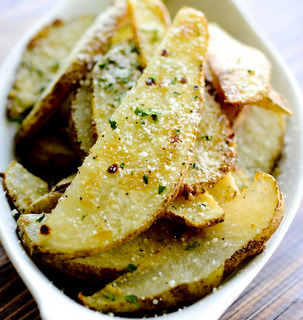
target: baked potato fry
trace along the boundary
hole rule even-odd
[[[208,52],[208,63],[213,76],[214,84],[221,101],[227,104],[238,105],[243,105],[261,100],[268,94],[271,75],[271,67],[270,63],[263,53],[256,49],[241,43],[232,37],[225,31],[215,24],[210,24],[210,38]]]
[[[53,259],[53,257],[48,255],[40,255],[36,256],[33,250],[33,244],[36,239],[40,229],[49,214],[43,214],[39,215],[33,214],[25,214],[20,216],[17,222],[21,239],[28,253],[33,256],[36,260],[43,264],[78,278],[91,280],[99,282],[105,279],[114,279],[123,274],[128,270],[131,272],[135,270],[140,262],[157,253],[175,239],[175,235],[180,235],[185,230],[177,224],[163,220],[159,220],[148,230],[132,240],[111,250],[96,255],[80,258],[63,260]]]
[[[146,67],[153,55],[157,50],[163,39],[171,22],[170,19],[170,15],[166,8],[160,0],[128,0],[129,5],[132,24],[135,35],[136,40],[139,47],[140,61],[141,66],[144,68]]]
[[[281,112],[291,117],[292,113],[291,107],[288,101],[284,98],[282,94],[279,93],[273,88],[271,86],[268,94],[265,98],[255,104],[259,106],[259,107],[271,110],[278,112]]]
[[[108,9],[97,17],[94,22],[83,35],[77,43],[63,65],[59,70],[55,77],[42,94],[32,110],[24,120],[18,130],[15,141],[18,143],[27,138],[31,137],[37,133],[43,125],[55,112],[66,98],[72,89],[76,87],[85,74],[95,61],[97,55],[104,53],[107,49],[109,41],[113,37],[122,21],[126,17],[127,11],[127,6],[125,0],[116,0],[113,6]]]
[[[111,119],[84,162],[72,183],[67,189],[63,197],[46,221],[37,238],[36,249],[41,253],[51,253],[62,259],[95,254],[109,249],[135,237],[147,229],[156,220],[164,214],[168,206],[176,197],[190,161],[199,124],[204,84],[202,71],[208,36],[206,19],[202,13],[194,9],[184,8],[177,15],[171,29],[167,33],[161,45],[134,87],[129,93]],[[172,85],[170,80],[176,77],[186,77],[186,82]],[[161,54],[164,48],[170,53],[167,57]]]
[[[224,217],[224,212],[214,199],[206,192],[196,196],[192,196],[188,199],[186,199],[182,196],[178,196],[170,205],[167,210],[165,214],[166,217],[172,220],[178,221],[185,224],[187,227],[194,228],[202,229],[218,223],[223,221]]]
[[[199,127],[193,156],[191,160],[189,168],[180,191],[182,194],[186,195],[190,193],[195,194],[203,193],[205,189],[216,184],[220,180],[232,169],[236,160],[236,147],[234,134],[229,125],[228,121],[221,108],[220,104],[216,102],[214,97],[206,90],[205,90],[202,116]]]
[[[50,24],[42,28],[29,42],[23,54],[21,63],[12,89],[10,92],[7,107],[7,115],[10,120],[21,122],[29,111],[35,104],[38,99],[49,83],[55,76],[64,59],[70,52],[74,45],[93,21],[95,17],[88,15],[73,18],[68,20],[56,19]]]
[[[116,43],[96,65],[93,70],[93,83],[92,112],[93,132],[95,139],[101,134],[108,123],[108,119],[112,116],[127,94],[130,89],[135,85],[137,80],[143,73],[138,61],[138,55],[134,41],[123,41]]]
[[[89,152],[94,143],[92,128],[92,114],[91,110],[92,88],[92,82],[90,74],[88,74],[85,79],[80,81],[80,85],[76,92],[75,96],[71,103],[68,132],[71,143],[73,148],[83,161],[85,157]]]
[[[28,213],[30,204],[34,202],[49,191],[48,183],[44,181],[38,177],[32,174],[17,161],[13,160],[9,165],[5,171],[3,175],[3,182],[7,197],[10,203],[13,204],[19,213]]]
[[[33,247],[41,228],[49,214],[24,214],[19,217],[17,223],[21,239],[28,253],[41,263],[79,278],[100,281],[109,278],[114,279],[123,274],[125,269],[130,265],[137,266],[141,262],[150,256],[157,253],[167,245],[172,243],[175,238],[180,238],[186,229],[184,225],[189,227],[202,229],[223,221],[224,212],[207,192],[190,199],[185,199],[179,195],[166,211],[165,217],[177,222],[181,222],[181,224],[167,221],[160,219],[149,229],[130,241],[117,247],[102,253],[82,258],[60,260],[50,254],[36,254]],[[54,187],[52,191],[49,195],[59,191]],[[227,186],[220,184],[225,188]],[[46,194],[43,199],[47,198]]]
[[[237,163],[246,173],[251,180],[257,171],[261,171],[267,173],[271,173],[275,166],[281,154],[283,145],[283,138],[285,130],[285,116],[283,113],[265,109],[259,107],[255,105],[251,107],[250,112],[235,132],[237,140],[237,150],[238,156]]]
[[[134,272],[120,277],[92,296],[79,295],[80,300],[88,307],[105,312],[133,312],[157,309],[162,309],[192,302],[205,296],[222,283],[240,264],[249,259],[263,250],[266,242],[278,227],[283,216],[284,208],[284,199],[279,187],[274,178],[263,173],[258,173],[255,178],[254,183],[240,195],[225,205],[224,209],[226,213],[225,221],[213,227],[208,228],[200,235],[188,238],[184,241],[175,242],[162,250],[156,255],[142,262]]]

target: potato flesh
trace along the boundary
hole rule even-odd
[[[170,205],[165,215],[174,220],[175,219],[183,221],[188,227],[204,228],[217,223],[223,221],[224,217],[224,212],[220,206],[216,202],[213,197],[206,192],[196,196],[192,196],[187,200],[182,196],[178,196]]]
[[[55,75],[63,61],[70,52],[72,48],[84,32],[92,22],[95,17],[86,15],[88,16],[81,16],[68,20],[56,20],[51,24],[43,28],[29,43],[23,54],[21,63],[14,86],[9,95],[8,111],[8,115],[11,120],[20,120],[25,116],[24,113],[34,105],[43,91],[50,81]]]
[[[180,193],[188,194],[189,193],[201,193],[211,185],[213,185],[225,176],[232,168],[236,160],[236,156],[235,139],[232,131],[229,126],[226,118],[222,110],[220,105],[216,102],[214,97],[205,90],[202,117],[199,127],[193,156],[187,173],[182,186]]]
[[[94,143],[92,131],[91,108],[91,80],[88,75],[86,79],[81,81],[80,86],[77,90],[75,97],[72,102],[71,107],[70,121],[69,128],[69,132],[71,136],[72,145],[82,159],[88,154],[90,149]]]
[[[64,64],[59,70],[55,77],[48,86],[32,110],[24,120],[19,128],[16,137],[16,143],[20,143],[24,139],[34,136],[41,128],[46,121],[52,116],[69,94],[79,82],[100,54],[105,51],[110,40],[115,34],[119,26],[127,13],[127,8],[125,0],[116,0],[115,5],[111,6],[108,10],[100,14],[76,44],[67,59],[65,59]]]
[[[224,103],[236,105],[243,105],[249,103],[255,102],[264,98],[267,94],[269,90],[271,71],[271,66],[265,55],[258,50],[243,44],[233,38],[226,32],[217,25],[211,23],[210,28],[210,40],[208,54],[208,63],[212,72],[215,86]]]
[[[238,266],[244,259],[261,251],[265,242],[277,228],[282,218],[284,209],[284,202],[278,186],[272,177],[262,173],[258,173],[253,184],[240,195],[223,207],[226,214],[225,221],[215,226],[206,229],[201,235],[188,238],[183,242],[179,242],[169,246],[153,257],[143,262],[135,272],[127,276],[122,276],[92,296],[86,297],[80,294],[80,298],[85,305],[100,311],[127,312],[150,309],[165,308],[199,298],[208,293],[222,282],[224,278]],[[127,296],[132,296],[135,303],[127,302]],[[231,265],[232,257],[238,257]],[[252,241],[255,245],[248,246]],[[107,297],[112,298],[114,294],[114,300]]]
[[[95,144],[72,183],[67,189],[64,196],[46,222],[49,234],[39,234],[38,239],[38,251],[56,253],[59,257],[68,258],[98,253],[134,237],[145,230],[160,216],[164,213],[168,205],[175,197],[188,166],[194,143],[200,118],[200,113],[203,90],[203,84],[201,80],[201,70],[207,45],[207,24],[203,14],[190,8],[180,11],[173,26],[166,35],[165,39],[136,85],[127,96],[111,119],[112,123],[105,128],[104,132]],[[172,86],[170,80],[176,77],[186,77],[186,83],[179,83]],[[167,56],[160,55],[164,48],[171,54]],[[149,112],[153,114],[146,115],[142,112]],[[199,99],[195,99],[198,90]],[[147,184],[144,176],[149,178]]]
[[[240,193],[234,178],[230,172],[214,186],[208,189],[209,194],[211,195],[220,206],[225,206],[223,205],[227,203],[234,199]]]
[[[148,64],[154,53],[157,49],[161,43],[163,38],[166,33],[168,28],[170,25],[170,16],[166,8],[160,0],[155,0],[151,1],[147,0],[129,0],[129,4],[131,15],[132,24],[139,48],[141,65],[144,67]]]
[[[283,139],[285,128],[285,119],[282,113],[257,107],[253,105],[250,112],[246,118],[235,132],[237,140],[238,164],[248,175],[251,180],[257,171],[261,171],[267,173],[271,173],[281,153],[283,144]]]

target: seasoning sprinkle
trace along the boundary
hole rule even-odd
[[[116,121],[109,118],[108,117],[108,121],[112,129],[115,130],[117,127],[118,126]]]
[[[160,194],[164,192],[167,188],[165,186],[159,185],[158,190],[158,194]]]
[[[143,176],[143,180],[145,184],[148,184],[148,177],[144,175]]]
[[[117,164],[113,164],[109,166],[107,170],[108,173],[116,173],[118,169],[118,165]]]

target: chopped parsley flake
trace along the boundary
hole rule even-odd
[[[191,251],[196,250],[194,249],[200,246],[200,243],[196,241],[195,241],[191,244],[193,245],[187,245],[184,250],[189,251]]]
[[[121,169],[123,169],[125,165],[125,163],[121,163],[120,166]]]
[[[103,78],[99,77],[98,80],[99,84],[100,83],[107,81]]]
[[[158,121],[158,115],[160,115],[162,114],[156,111],[154,111],[149,108],[148,110],[144,110],[140,108],[136,107],[135,111],[134,111],[136,115],[141,115],[139,116],[144,117],[150,115],[151,115],[152,119],[156,122]],[[142,122],[141,123],[142,125]]]
[[[176,77],[173,79],[171,79],[171,84],[175,84],[177,79]]]
[[[158,122],[158,115],[156,114],[152,114],[151,116],[153,120],[153,121]]]
[[[119,77],[116,79],[120,82],[125,84],[131,81],[132,80],[128,77],[124,77],[124,78]]]
[[[135,44],[131,49],[131,53],[135,53],[139,54],[139,49]]]
[[[89,214],[83,214],[81,218],[81,220],[85,220],[83,219]]]
[[[37,219],[36,218],[36,222],[40,222],[45,218],[45,214],[44,214]]]
[[[103,69],[108,65],[108,61],[106,61],[104,62],[100,64],[99,63],[99,68],[102,70]]]
[[[55,62],[52,66],[50,66],[51,71],[55,72],[59,69],[60,65],[60,63],[59,62]]]
[[[149,178],[147,176],[143,175],[143,182],[144,180],[145,184],[148,184],[148,180]]]
[[[158,190],[158,194],[160,194],[164,192],[167,188],[165,186],[159,185]]]
[[[152,43],[156,42],[159,38],[158,30],[152,30],[152,36],[151,41]]]
[[[197,169],[198,171],[198,165],[197,167],[196,163],[191,163],[188,165],[194,169]]]
[[[139,307],[140,305],[137,301],[138,299],[136,295],[127,295],[126,297],[125,295],[125,300],[128,302],[133,303],[137,306]]]
[[[178,92],[173,92],[174,95],[180,95],[180,93]]]
[[[105,89],[103,90],[109,91],[113,85],[113,83],[109,83],[103,87]]]
[[[125,269],[125,273],[129,273],[134,271],[137,270],[138,267],[133,264],[129,264]]]
[[[44,194],[47,192],[47,188],[43,187],[38,187],[37,190],[38,193],[43,195]]]
[[[103,296],[108,299],[112,301],[115,301],[115,295],[114,295],[110,293],[104,293]]]
[[[255,71],[253,70],[248,69],[247,72],[252,75],[256,74],[255,73]]]
[[[206,135],[207,136],[202,136],[202,139],[205,139],[207,141],[212,141],[213,137],[214,136],[210,136]]]
[[[108,121],[113,131],[114,130],[118,127],[116,126],[118,126],[116,121],[109,118]]]

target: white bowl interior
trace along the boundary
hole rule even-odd
[[[216,319],[225,311],[252,280],[268,260],[282,239],[294,217],[301,199],[303,187],[303,165],[301,160],[303,156],[303,110],[301,93],[299,87],[284,61],[251,20],[249,16],[236,0],[168,0],[166,3],[173,17],[177,10],[184,5],[191,6],[204,12],[209,21],[215,21],[240,40],[261,49],[271,60],[273,67],[272,85],[285,95],[292,105],[294,116],[288,121],[283,156],[280,164],[282,173],[278,179],[286,199],[285,217],[280,227],[268,243],[267,250],[247,264],[238,272],[230,278],[214,293],[185,309],[165,316],[169,319]],[[43,319],[61,319],[65,318],[82,319],[108,319],[108,316],[84,308],[67,297],[48,280],[25,253],[15,232],[16,224],[2,188],[1,190],[0,209],[0,228],[1,240],[9,257],[20,275],[30,290],[37,302]],[[110,1],[90,0],[68,0],[42,18],[35,26],[20,39],[1,67],[0,88],[0,135],[2,150],[0,158],[0,170],[3,172],[13,157],[12,144],[16,126],[6,121],[5,114],[6,99],[14,77],[24,46],[32,34],[41,26],[57,16],[66,17],[86,13],[97,13],[104,9]]]

